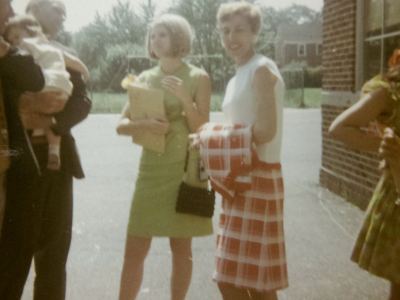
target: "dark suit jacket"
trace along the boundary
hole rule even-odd
[[[28,143],[27,136],[19,116],[18,109],[18,101],[21,94],[28,91],[37,92],[41,90],[44,86],[44,78],[41,70],[39,66],[35,64],[31,56],[21,54],[16,48],[12,48],[6,56],[0,58],[0,74],[3,84],[3,88],[4,108],[7,122],[9,145],[9,154],[11,157],[11,167],[15,168],[19,166],[24,167],[26,172],[31,174],[38,171],[30,143]]]
[[[73,90],[71,95],[63,110],[55,116],[56,123],[52,128],[54,133],[61,136],[61,170],[70,173],[76,178],[83,178],[84,175],[74,138],[71,133],[71,128],[86,118],[90,112],[91,106],[91,100],[88,98],[85,84],[80,73],[69,69],[70,79],[73,84]]]

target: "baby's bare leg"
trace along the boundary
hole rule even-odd
[[[48,157],[47,168],[53,170],[59,170],[61,166],[60,154],[60,150],[61,136],[56,135],[49,129],[50,130],[46,130],[46,134],[49,146],[48,153]]]

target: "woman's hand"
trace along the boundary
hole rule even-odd
[[[192,105],[193,100],[191,96],[185,87],[184,88],[183,82],[181,79],[175,76],[167,76],[163,78],[161,82],[163,87],[178,98],[184,103]]]
[[[386,128],[383,134],[382,141],[380,145],[379,152],[380,155],[384,160],[386,166],[384,167],[389,169],[392,175],[395,182],[397,191],[400,192],[400,139],[394,132],[392,128]]]
[[[391,128],[386,128],[384,131],[381,144],[380,145],[379,152],[381,157],[385,159],[389,164],[390,165],[394,166],[399,165],[400,167],[400,139],[394,132]]]
[[[189,134],[189,148],[192,149],[196,149],[196,150],[200,149],[200,135],[197,133],[191,133],[193,134]]]
[[[132,120],[128,117],[123,117],[119,122],[116,129],[118,134],[123,135],[134,136],[139,133],[143,131],[147,131],[159,135],[165,135],[169,130],[169,122],[164,118],[148,118],[137,120]]]

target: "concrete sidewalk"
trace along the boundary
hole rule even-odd
[[[286,193],[285,220],[290,287],[279,294],[279,299],[302,300],[381,300],[386,298],[388,287],[387,283],[362,271],[349,260],[352,246],[363,218],[363,212],[357,208],[318,186],[318,174],[321,161],[321,119],[319,110],[302,110],[286,109],[285,116],[283,150],[282,162],[284,171]],[[73,238],[68,267],[68,283],[67,300],[108,300],[117,299],[125,236],[131,199],[137,170],[140,148],[132,144],[129,138],[120,137],[115,134],[115,126],[118,119],[118,115],[92,115],[74,131],[86,172],[86,179],[75,182],[75,197]],[[169,299],[169,281],[171,266],[168,239],[155,239],[145,265],[145,275],[139,299]],[[215,238],[211,237],[194,239],[193,249],[194,255],[194,268],[193,279],[187,299],[192,300],[205,300],[221,299],[216,286],[211,279]],[[24,300],[32,299],[32,273],[23,296]],[[221,115],[217,113],[212,115],[213,120],[219,120]],[[217,214],[220,209],[218,200]],[[214,217],[215,224],[219,221]]]

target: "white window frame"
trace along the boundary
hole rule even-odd
[[[355,86],[357,90],[360,90],[365,80],[364,75],[364,65],[365,55],[364,46],[365,42],[369,41],[380,40],[381,42],[381,51],[380,68],[381,72],[385,69],[384,48],[384,43],[385,39],[396,36],[400,36],[400,31],[385,33],[372,37],[365,37],[364,23],[365,15],[365,5],[364,0],[357,0],[356,23],[356,59]],[[385,11],[385,1],[383,1],[382,15]],[[382,28],[384,28],[384,18],[382,18]]]

